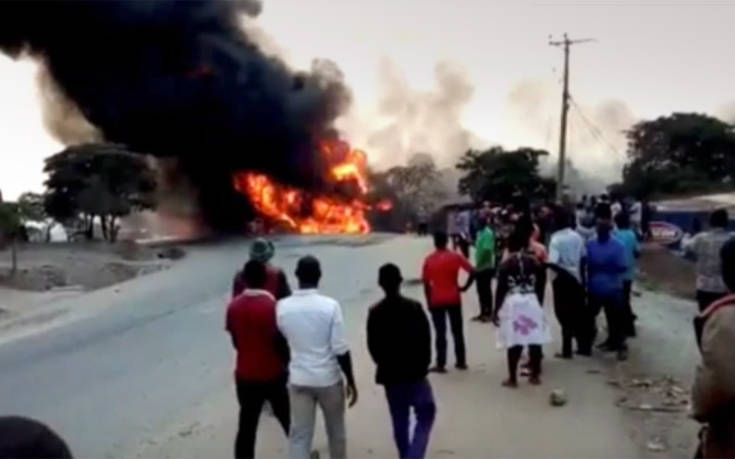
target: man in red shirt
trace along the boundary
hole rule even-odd
[[[287,365],[289,358],[289,351],[285,340],[278,330],[276,323],[276,301],[273,295],[265,289],[267,275],[265,265],[259,261],[251,260],[245,266],[242,272],[247,288],[238,296],[232,300],[227,310],[226,329],[231,335],[233,345],[237,351],[235,376],[238,400],[240,405],[239,426],[235,444],[235,458],[254,458],[255,441],[260,412],[265,401],[269,401],[274,414],[288,436],[290,425],[290,407],[287,386]]]
[[[448,314],[453,337],[456,359],[456,368],[462,370],[467,369],[461,305],[461,293],[470,288],[475,278],[474,269],[464,256],[451,251],[447,250],[447,234],[443,232],[435,232],[434,237],[436,251],[426,258],[423,265],[422,276],[427,302],[434,326],[436,335],[435,342],[437,356],[436,365],[430,371],[440,373],[446,373],[446,318]],[[458,282],[458,274],[460,269],[464,270],[469,276],[465,285],[460,289]]]

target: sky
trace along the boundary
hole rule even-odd
[[[732,77],[735,73],[735,60],[730,58],[735,35],[730,19],[735,16],[735,2],[619,1],[557,1],[421,0],[265,0],[263,12],[255,22],[267,38],[267,47],[298,68],[308,68],[314,58],[329,58],[340,67],[353,93],[353,106],[341,124],[347,138],[360,147],[369,147],[376,131],[389,124],[394,113],[384,112],[389,81],[397,82],[409,101],[443,92],[437,80],[437,66],[450,74],[462,88],[461,101],[447,109],[456,115],[430,119],[433,132],[437,123],[469,132],[473,146],[500,144],[509,147],[528,145],[556,151],[559,112],[562,51],[548,45],[550,35],[558,39],[565,31],[572,38],[593,38],[598,41],[572,47],[570,90],[578,108],[572,109],[570,131],[572,160],[591,171],[613,178],[619,173],[624,147],[623,129],[635,121],[681,111],[705,112],[727,117],[735,99]],[[10,199],[25,190],[42,190],[42,159],[63,147],[45,131],[35,81],[36,65],[28,61],[12,61],[0,55],[0,190]],[[417,126],[414,142],[451,164],[454,145],[443,138],[434,142],[432,134]],[[374,154],[368,150],[371,161],[378,164],[407,160],[376,145]],[[435,96],[423,109],[440,110],[445,100]],[[408,121],[421,125],[422,117]]]

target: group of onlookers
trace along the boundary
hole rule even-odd
[[[580,225],[580,213],[553,206],[542,231],[538,216],[522,210],[498,220],[487,205],[478,211],[479,221],[472,235],[460,225],[447,228],[455,234],[434,233],[435,250],[423,261],[422,276],[430,322],[420,303],[401,295],[402,274],[397,266],[388,263],[380,268],[377,281],[386,295],[369,310],[367,326],[368,349],[377,366],[376,382],[384,386],[399,457],[424,457],[437,410],[427,374],[447,372],[447,327],[452,332],[456,370],[467,370],[461,293],[476,283],[480,313],[472,319],[497,325],[497,346],[506,350],[508,365],[507,387],[517,387],[519,368],[532,384],[540,384],[544,345],[552,340],[543,309],[547,270],[551,277],[555,313],[561,326],[561,348],[556,357],[569,358],[576,354],[591,356],[597,333],[597,316],[604,310],[609,336],[596,348],[617,353],[619,360],[627,359],[626,339],[636,335],[635,318],[630,303],[641,234],[632,222],[629,210],[598,201],[594,210],[594,227]],[[357,392],[339,303],[317,292],[321,269],[314,257],[302,257],[296,268],[299,289],[291,293],[285,274],[268,263],[274,248],[268,241],[256,240],[249,261],[233,281],[233,300],[227,314],[227,327],[238,350],[236,376],[241,412],[236,447],[236,457],[253,457],[258,415],[266,400],[290,438],[290,457],[299,458],[313,456],[311,449],[316,405],[324,412],[331,458],[346,456],[345,406],[357,402]],[[709,230],[685,240],[683,247],[697,258],[697,298],[701,313],[695,321],[703,361],[698,369],[692,399],[694,416],[706,424],[699,453],[703,457],[735,457],[735,361],[729,351],[735,342],[735,295],[726,292],[735,290],[735,241],[727,231],[728,217],[726,211],[716,211],[711,217]],[[434,331],[435,359],[432,366],[431,327]],[[528,350],[528,361],[521,366],[524,348]],[[474,249],[474,266],[469,260],[471,242]],[[460,240],[452,250],[449,245],[459,234]],[[466,281],[460,282],[461,271],[466,272]],[[412,429],[410,420],[412,411],[416,420]]]

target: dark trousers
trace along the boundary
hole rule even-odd
[[[528,367],[532,377],[538,377],[541,372],[541,364],[543,356],[542,347],[541,345],[529,345],[529,358]],[[509,379],[512,381],[516,381],[517,377],[517,369],[524,347],[519,345],[508,348],[507,353],[507,359],[509,375]]]
[[[617,350],[624,349],[627,336],[625,332],[626,316],[622,298],[622,291],[617,292],[601,296],[590,294],[589,301],[589,306],[591,314],[591,328],[592,343],[597,334],[596,318],[600,311],[604,310],[606,318],[608,330],[608,337],[606,342],[611,350]]]
[[[480,316],[492,316],[493,304],[492,281],[494,276],[494,269],[488,269],[476,272],[476,285],[480,309]]]
[[[562,337],[562,350],[561,352],[564,357],[571,357],[573,352],[573,339],[577,340],[577,350],[584,353],[586,344],[583,337],[583,331],[581,328],[582,321],[586,313],[585,308],[585,293],[581,284],[572,276],[565,273],[561,273],[552,281],[555,314],[560,324]]]
[[[430,311],[435,331],[435,343],[437,359],[435,364],[442,369],[446,366],[447,354],[446,323],[448,315],[454,342],[454,347],[457,365],[466,365],[466,359],[465,345],[463,333],[463,322],[461,305],[453,305],[449,306],[430,307]]]
[[[237,380],[236,384],[237,394],[240,407],[238,430],[235,443],[235,458],[254,458],[256,436],[259,419],[264,402],[269,402],[275,416],[288,436],[290,426],[290,406],[288,392],[286,384],[286,377],[274,381],[266,382]]]
[[[696,294],[696,298],[700,312],[704,311],[711,304],[725,296],[728,293],[709,292],[707,291],[697,290]]]
[[[547,277],[546,268],[541,268],[537,274],[536,279],[535,292],[539,301],[540,306],[543,308],[545,296]]]
[[[635,325],[636,317],[632,309],[632,304],[631,300],[632,296],[632,280],[625,280],[623,284],[623,289],[622,300],[623,308],[624,330],[627,336],[632,337],[636,336]]]
[[[387,384],[385,388],[386,395],[392,420],[394,437],[401,459],[417,459],[425,457],[436,412],[436,408],[432,390],[428,380],[424,379],[422,382]],[[410,425],[410,413],[412,409],[416,420],[412,435],[409,431]]]

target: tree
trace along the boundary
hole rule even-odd
[[[553,195],[555,185],[553,180],[541,177],[538,170],[539,162],[539,157],[548,155],[547,151],[528,148],[521,148],[507,152],[502,147],[496,146],[484,151],[469,150],[460,159],[456,167],[465,174],[459,181],[459,193],[470,196],[475,201],[487,200],[504,203],[510,202],[514,196],[521,195],[531,198],[544,198]]]
[[[383,172],[375,174],[371,178],[373,193],[378,198],[390,200],[394,206],[390,216],[396,217],[401,221],[397,226],[402,226],[408,221],[426,220],[436,209],[446,195],[441,179],[441,175],[430,155],[419,153],[410,158],[406,166],[396,166]]]
[[[24,222],[26,221],[43,222],[48,218],[44,205],[44,196],[40,194],[32,192],[25,192],[20,195],[17,201],[17,204],[19,208],[19,212]]]
[[[99,217],[104,239],[113,242],[117,239],[118,219],[133,212],[155,207],[154,193],[156,184],[154,172],[148,164],[145,157],[130,152],[123,146],[115,144],[85,144],[70,147],[46,160],[45,170],[49,175],[46,185],[47,191],[44,202],[47,213],[61,222],[82,217],[84,224],[84,231],[88,239],[92,239],[95,219]]]
[[[4,240],[10,242],[11,248],[11,276],[17,272],[17,243],[21,233],[22,227],[19,207],[16,203],[0,202],[0,243]]]
[[[668,116],[635,124],[627,133],[628,144],[627,153],[629,160],[623,171],[623,191],[641,198],[657,194],[678,194],[696,192],[714,191],[731,188],[735,179],[735,127],[715,118],[704,115],[691,113],[675,113]]]

